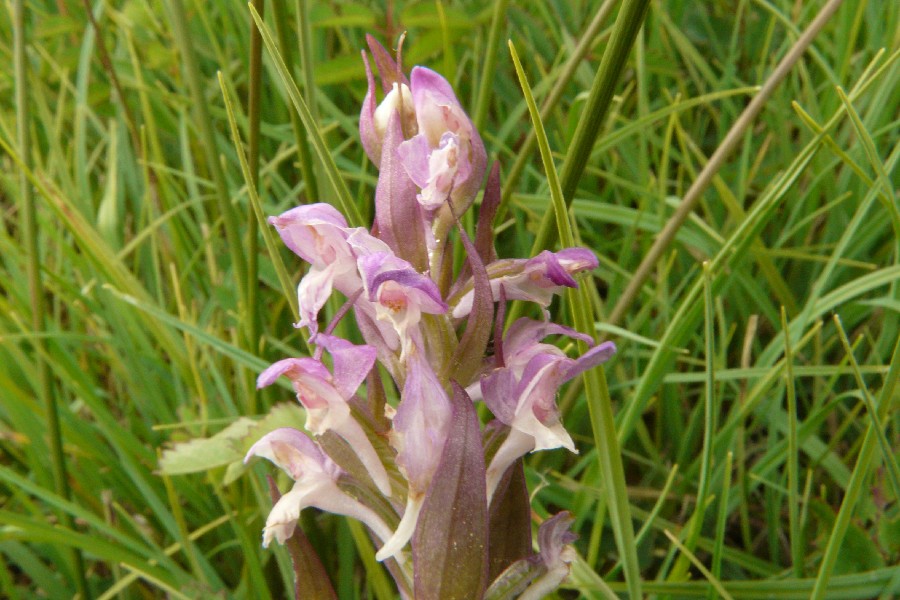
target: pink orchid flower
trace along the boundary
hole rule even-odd
[[[359,424],[352,416],[348,402],[374,365],[376,354],[375,349],[367,345],[358,346],[340,338],[319,334],[316,342],[331,353],[334,365],[334,374],[330,373],[325,365],[315,358],[289,358],[276,362],[259,375],[257,386],[261,388],[270,385],[283,375],[290,379],[300,402],[307,411],[306,429],[315,435],[321,435],[330,429],[342,437],[354,450],[370,474],[379,491],[386,495],[391,493],[388,475],[372,444]]]
[[[511,325],[503,342],[503,364],[481,379],[481,392],[485,402],[497,419],[510,427],[509,435],[499,448],[487,470],[488,498],[492,496],[497,484],[509,465],[527,452],[563,447],[573,452],[577,452],[570,436],[561,423],[555,399],[559,387],[584,371],[607,361],[617,350],[611,341],[592,348],[578,359],[570,359],[556,346],[538,342],[550,334],[561,334],[591,343],[590,337],[559,325],[523,318]]]
[[[416,271],[410,263],[387,252],[377,252],[359,258],[359,270],[362,274],[367,298],[375,307],[377,319],[391,323],[400,339],[401,351],[401,360],[405,359],[414,343],[421,339],[418,326],[423,313],[434,314],[442,314],[448,310],[448,306],[442,299],[437,285],[431,278]]]
[[[267,547],[273,539],[283,544],[293,533],[302,510],[307,507],[313,507],[330,512],[355,518],[367,525],[378,536],[384,540],[390,536],[391,531],[374,511],[344,493],[336,483],[343,472],[316,444],[300,431],[290,428],[281,428],[268,433],[251,447],[245,458],[245,463],[255,456],[266,458],[286,472],[295,482],[291,490],[283,495],[272,509],[267,519],[263,535],[263,546]]]
[[[534,302],[545,308],[550,304],[554,295],[560,293],[564,287],[578,287],[572,276],[582,271],[595,269],[599,264],[595,256],[588,248],[564,248],[556,253],[545,251],[530,259],[503,259],[495,261],[487,266],[494,301],[500,301],[499,291],[502,286],[507,300],[522,300]],[[451,299],[453,318],[461,318],[467,316],[471,310],[475,291],[470,286],[455,302]]]

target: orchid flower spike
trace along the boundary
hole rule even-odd
[[[390,530],[376,513],[340,490],[336,483],[343,472],[316,444],[300,431],[290,428],[281,428],[268,433],[251,447],[244,460],[246,464],[254,455],[266,458],[287,473],[295,482],[291,490],[282,496],[272,509],[267,519],[263,535],[263,546],[267,547],[274,538],[282,544],[293,534],[301,511],[307,507],[313,507],[330,512],[349,516],[361,521],[383,540],[390,536]]]

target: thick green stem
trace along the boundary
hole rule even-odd
[[[650,0],[625,0],[616,20],[611,37],[593,82],[590,94],[565,160],[560,178],[563,197],[567,206],[571,204],[578,184],[598,136],[599,129],[605,118],[612,101],[618,79],[623,71],[632,47],[645,18]],[[546,212],[542,221],[532,249],[533,255],[552,245],[556,232],[553,227],[553,213]]]
[[[251,36],[248,95],[248,160],[251,179],[254,188],[259,189],[259,151],[261,108],[261,87],[262,66],[261,62],[262,40],[258,29],[251,18],[250,22]],[[253,206],[249,202],[246,220],[247,228],[247,291],[245,312],[245,332],[247,340],[247,348],[252,352],[257,352],[259,346],[260,312],[257,306],[258,271],[258,226]],[[252,414],[256,412],[256,386],[250,385],[248,390],[250,403],[248,412]],[[253,5],[262,16],[264,8],[265,0],[253,0]]]

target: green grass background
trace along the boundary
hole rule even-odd
[[[291,396],[286,389],[255,393],[254,376],[272,359],[306,352],[291,306],[302,264],[258,226],[254,206],[267,216],[306,201],[330,201],[369,223],[376,175],[358,143],[357,118],[366,83],[359,54],[367,31],[389,45],[405,30],[404,63],[428,65],[448,77],[479,127],[491,157],[501,163],[505,200],[496,229],[500,257],[523,257],[567,234],[597,252],[601,265],[576,293],[554,304],[555,316],[617,342],[620,352],[602,373],[567,387],[558,399],[581,454],[551,451],[529,457],[526,468],[536,518],[567,508],[576,516],[579,558],[560,597],[604,597],[640,593],[657,597],[890,598],[900,594],[900,391],[900,245],[896,163],[900,154],[900,4],[886,0],[844,2],[712,173],[709,186],[614,324],[608,319],[656,238],[745,107],[826,2],[724,0],[651,2],[646,22],[611,83],[610,103],[586,112],[604,54],[629,23],[614,24],[620,3],[576,0],[475,2],[257,2],[317,133],[308,134],[272,53],[263,49],[261,67],[251,66],[251,13],[244,1],[6,0],[0,13],[0,208],[0,598],[282,597],[291,584],[290,562],[281,548],[261,549],[260,532],[269,505],[261,466],[242,474],[222,465],[196,474],[164,475],[158,465],[162,449],[262,415]],[[391,586],[359,524],[307,510],[302,525],[321,555],[341,598],[392,598]],[[513,41],[546,131],[544,161],[528,134],[535,129],[506,41]],[[552,237],[536,236],[542,218],[563,206],[564,194],[572,208]],[[599,135],[584,142],[578,131],[600,116]],[[225,100],[231,103],[240,145],[234,143]],[[587,167],[573,176],[571,165],[582,157]]]

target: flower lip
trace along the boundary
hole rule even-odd
[[[379,292],[386,283],[393,282],[401,289],[394,288],[387,299],[392,303],[404,308],[409,301],[408,294],[414,294],[423,312],[437,314],[445,312],[450,308],[442,299],[435,283],[429,278],[410,269],[400,269],[381,272],[373,277],[369,285],[369,301],[385,303],[385,297]]]
[[[251,446],[244,459],[245,464],[255,456],[264,458],[272,462],[281,468],[295,480],[299,480],[303,475],[323,474],[334,480],[343,472],[339,466],[330,459],[315,442],[302,432],[289,426],[272,430]]]
[[[274,363],[264,370],[257,378],[257,390],[273,384],[279,377],[283,375],[293,380],[304,375],[310,375],[322,379],[326,379],[330,378],[330,374],[327,369],[321,362],[311,358],[291,358],[283,359]]]

